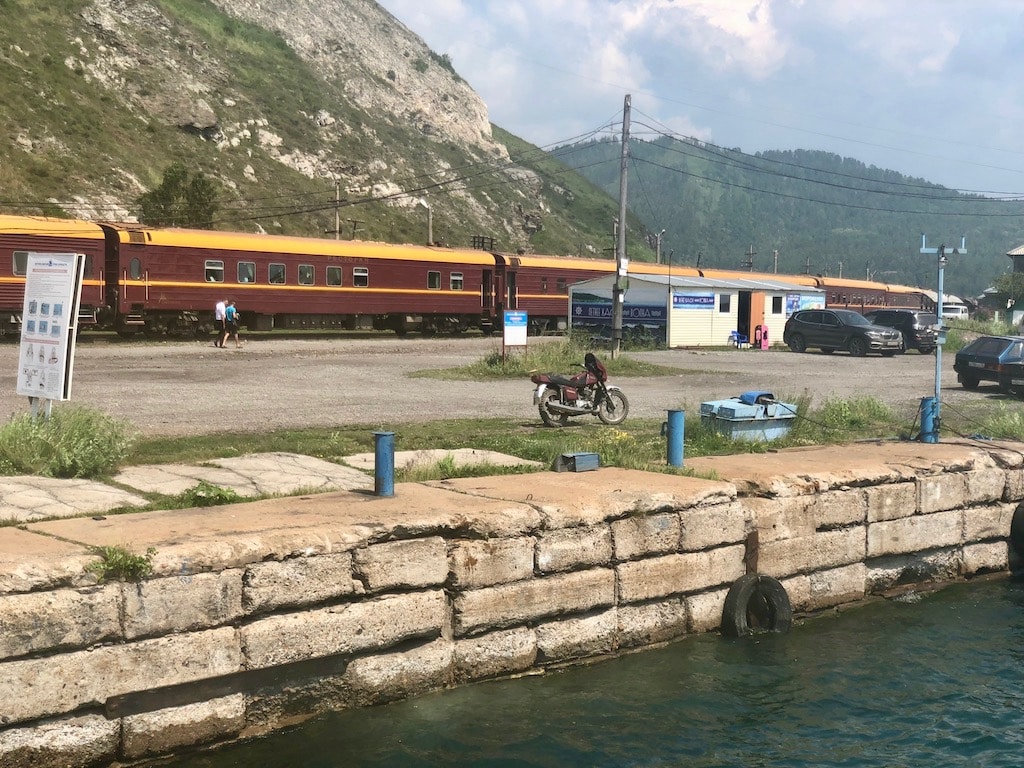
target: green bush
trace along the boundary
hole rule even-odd
[[[239,502],[243,498],[233,489],[221,487],[203,480],[193,487],[183,492],[177,497],[180,504],[184,507],[201,507],[214,506]]]
[[[85,567],[88,572],[95,574],[100,581],[122,581],[139,582],[152,573],[152,560],[156,552],[155,548],[148,548],[145,555],[136,555],[127,548],[122,546],[102,546],[94,548],[94,553],[101,558]]]
[[[94,478],[113,473],[128,453],[135,438],[134,431],[127,423],[113,418],[93,409],[79,406],[55,407],[50,419],[34,418],[30,413],[14,419],[0,428],[0,475],[28,474],[62,478]]]

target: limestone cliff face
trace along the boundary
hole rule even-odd
[[[387,115],[414,126],[424,134],[491,153],[504,153],[504,148],[493,143],[486,105],[464,80],[444,67],[428,65],[437,58],[421,39],[372,0],[351,0],[341,3],[334,0],[262,0],[212,0],[226,12],[280,33],[296,51],[326,79],[338,82],[347,96],[370,114]]]
[[[7,58],[43,63],[53,57],[81,79],[71,85],[74,100],[102,99],[109,124],[95,127],[105,138],[115,128],[125,134],[119,147],[98,142],[61,148],[82,157],[106,152],[104,177],[86,170],[80,178],[63,180],[82,199],[106,201],[97,216],[131,218],[131,201],[156,183],[170,159],[185,157],[218,179],[239,207],[284,185],[296,186],[286,173],[300,173],[311,188],[332,190],[337,182],[345,198],[374,200],[419,219],[417,189],[444,189],[430,198],[436,221],[458,222],[457,238],[478,232],[498,236],[509,249],[525,246],[537,228],[540,183],[536,174],[522,167],[510,167],[507,149],[493,138],[486,105],[448,62],[372,0],[211,0],[212,5],[183,5],[155,0],[81,0],[78,12],[61,19],[63,27],[35,50],[23,49],[0,33],[0,64]],[[17,150],[40,155],[60,137],[60,122],[23,121],[0,106],[0,128],[8,126]],[[483,184],[449,184],[461,169],[473,165],[502,178]],[[26,93],[46,92],[46,67],[39,66],[39,82],[26,83]],[[282,218],[266,227],[286,228],[291,220]],[[90,217],[85,205],[66,212]],[[393,219],[381,228],[404,226]],[[402,234],[370,233],[380,239]],[[299,87],[302,98],[288,99]]]

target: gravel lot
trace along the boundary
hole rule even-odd
[[[262,431],[276,428],[359,424],[378,429],[405,423],[462,417],[505,417],[522,424],[539,424],[528,379],[493,382],[447,381],[406,377],[410,371],[466,365],[502,347],[499,338],[432,339],[385,337],[377,339],[312,340],[254,339],[241,348],[217,349],[209,342],[112,343],[84,340],[78,344],[71,401],[132,421],[144,434],[175,436],[232,431]],[[817,405],[827,398],[870,394],[896,407],[909,424],[915,418],[921,397],[934,394],[935,357],[910,353],[892,358],[791,353],[782,348],[766,352],[750,350],[707,351],[679,350],[636,353],[637,358],[679,369],[673,376],[613,379],[631,399],[631,418],[664,418],[667,409],[698,409],[702,401],[731,398],[751,389],[768,390],[783,398],[809,393]],[[6,417],[28,411],[27,399],[15,394],[18,346],[0,344],[0,415]],[[993,386],[968,394],[957,385],[951,353],[943,356],[943,404],[995,395]]]

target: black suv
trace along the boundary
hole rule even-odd
[[[827,354],[839,349],[847,350],[851,356],[863,356],[870,351],[877,351],[886,356],[894,356],[903,346],[902,333],[891,328],[872,324],[858,312],[842,309],[813,309],[796,311],[785,324],[783,340],[794,352],[804,352],[810,347],[817,347]]]
[[[935,327],[938,323],[937,316],[933,313],[918,310],[906,309],[883,309],[866,313],[865,317],[872,323],[897,329],[903,334],[903,352],[909,349],[916,349],[922,354],[930,354],[934,352],[937,344]]]

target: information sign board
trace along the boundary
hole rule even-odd
[[[527,346],[528,312],[516,310],[504,310],[504,335],[503,339],[505,347],[514,346]]]
[[[16,392],[31,398],[62,401],[70,398],[74,353],[81,288],[85,259],[83,254],[29,252],[27,256],[25,294],[22,315],[22,326]]]

